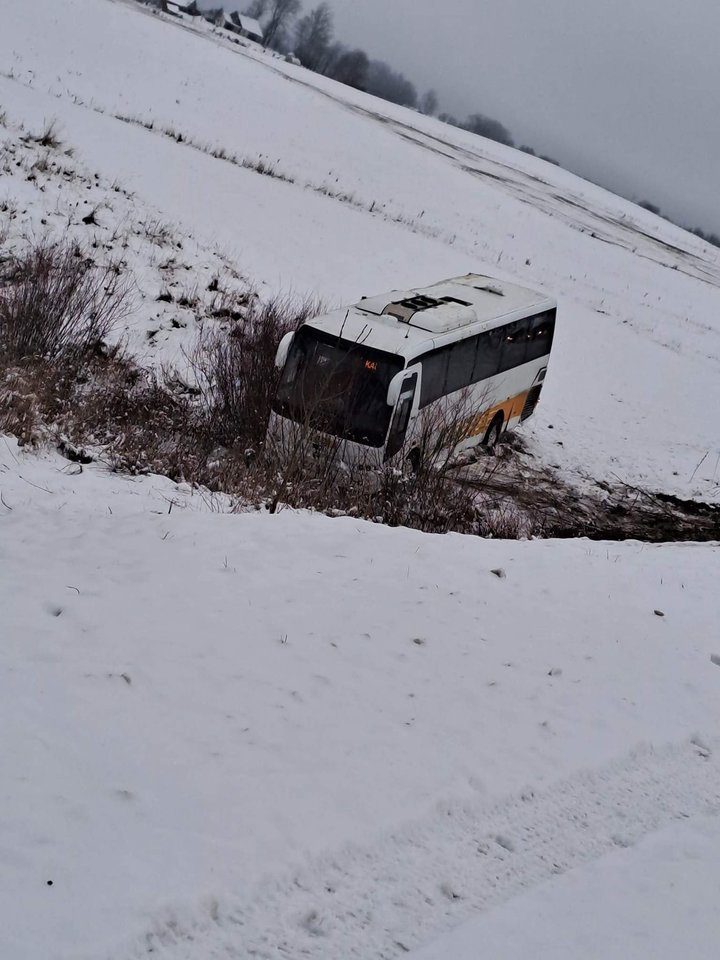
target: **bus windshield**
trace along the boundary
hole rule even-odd
[[[387,402],[388,386],[393,376],[403,368],[403,360],[398,356],[350,342],[304,325],[296,333],[282,374],[274,407],[276,413],[338,437],[376,447],[382,446],[385,441],[392,411]]]

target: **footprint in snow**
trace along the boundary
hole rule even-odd
[[[495,835],[495,840],[497,844],[509,852],[515,852],[515,846],[512,840],[506,836],[501,834]]]

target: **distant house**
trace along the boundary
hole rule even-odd
[[[259,22],[255,19],[233,11],[226,20],[225,27],[230,30],[246,38],[258,43],[263,43],[263,31]]]
[[[166,0],[166,7],[168,13],[178,16],[188,16],[192,17],[199,16],[200,12],[197,6],[196,0]]]

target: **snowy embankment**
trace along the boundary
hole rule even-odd
[[[5,439],[0,443],[2,551],[3,670],[2,955],[17,958],[141,957],[230,957],[255,948],[266,956],[395,957],[486,906],[680,818],[704,814],[720,804],[720,770],[714,749],[720,669],[711,660],[717,615],[708,602],[720,572],[720,556],[712,546],[485,541],[457,536],[433,537],[352,520],[303,515],[233,514],[160,478],[133,479],[22,452]]]
[[[717,586],[720,557],[716,546],[484,541],[456,536],[432,537],[351,520],[292,514],[231,514],[225,504],[156,477],[131,478],[18,449],[12,438],[0,438],[0,662],[3,739],[0,820],[0,956],[21,960],[272,957],[395,958],[507,899],[532,914],[536,895],[557,905],[570,881],[583,899],[626,867],[643,877],[663,841],[689,851],[719,803]],[[148,14],[135,5],[97,0],[36,0],[4,9],[0,37],[2,169],[0,221],[14,244],[22,234],[69,231],[103,257],[121,251],[138,285],[127,337],[141,359],[158,364],[177,356],[204,323],[218,319],[214,276],[242,291],[311,293],[333,303],[471,270],[494,271],[559,296],[558,340],[540,412],[527,431],[532,453],[569,471],[717,501],[720,317],[719,252],[631,205],[545,164]],[[21,142],[18,125],[35,134],[54,116],[68,156]],[[503,915],[490,911],[477,929],[501,938]],[[473,950],[474,927],[459,934]]]

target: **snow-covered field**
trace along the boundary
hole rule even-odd
[[[232,514],[159,478],[132,479],[21,452],[10,440],[0,442],[2,506],[2,663],[2,956],[42,958],[166,957],[305,956],[328,958],[393,956],[519,890],[636,841],[658,826],[720,810],[720,770],[716,748],[720,670],[710,659],[720,648],[714,592],[720,570],[720,555],[714,546],[485,541],[454,535],[435,537],[344,519],[297,515]]]
[[[697,957],[715,934],[710,918],[699,934],[685,915],[717,891],[717,842],[720,655],[717,546],[484,541],[457,536],[435,537],[343,519],[295,514],[233,514],[227,504],[154,477],[130,478],[23,449],[0,437],[0,956],[20,960],[273,957],[400,957],[463,925],[420,957],[478,956],[478,942],[494,957],[569,955],[658,958],[660,946]],[[216,273],[237,289],[317,295],[331,304],[478,269],[546,289],[561,301],[557,344],[541,408],[526,432],[532,452],[570,474],[634,482],[684,496],[720,501],[720,252],[630,204],[551,166],[364,95],[119,0],[35,0],[1,10],[0,46],[0,221],[14,244],[22,233],[70,230],[104,256],[119,246],[137,280],[136,310],[126,333],[134,350],[149,363],[175,358],[217,306],[208,285]],[[43,151],[19,138],[56,117],[63,145],[28,179]],[[98,226],[82,222],[96,208]]]

